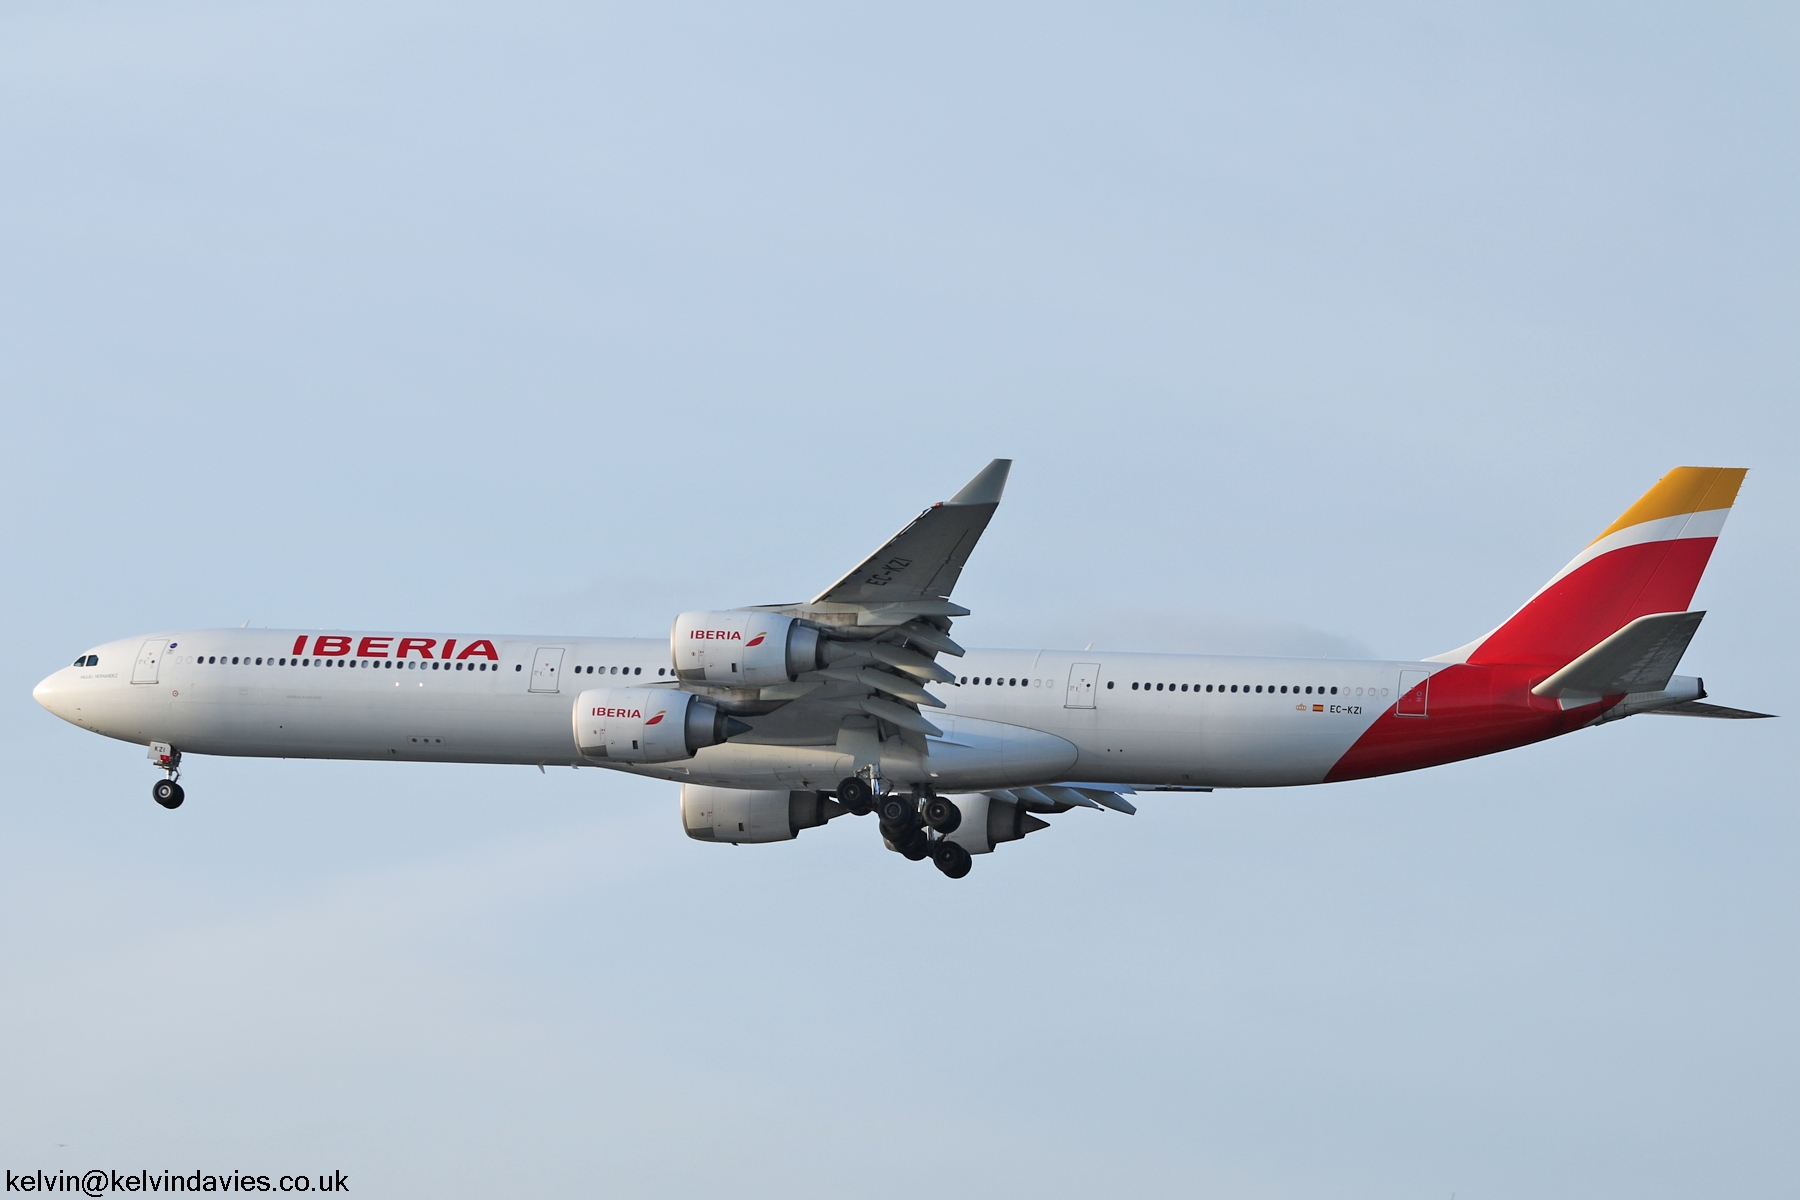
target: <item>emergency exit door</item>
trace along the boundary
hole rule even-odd
[[[168,645],[167,640],[153,640],[143,643],[132,673],[132,684],[154,684],[158,683],[160,662]]]
[[[565,651],[563,647],[542,647],[537,649],[534,656],[529,690],[533,692],[548,693],[555,693],[559,691],[560,671]]]
[[[1428,697],[1429,672],[1421,670],[1404,670],[1400,672],[1399,697],[1395,710],[1396,716],[1424,717],[1428,715],[1427,701]]]
[[[1089,663],[1076,663],[1071,668],[1067,686],[1065,708],[1095,708],[1095,691],[1100,665]]]

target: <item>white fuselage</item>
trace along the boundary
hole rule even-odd
[[[418,649],[398,659],[400,635],[344,635],[354,649],[328,658],[292,652],[316,634],[260,630],[201,630],[117,641],[90,651],[98,664],[66,667],[44,680],[34,695],[55,714],[96,733],[137,743],[167,742],[185,754],[598,766],[666,779],[738,787],[829,788],[857,767],[874,762],[890,777],[949,790],[1079,780],[1147,786],[1270,786],[1317,783],[1395,699],[1402,670],[1430,670],[1438,664],[1033,650],[972,650],[962,659],[945,661],[959,682],[929,685],[948,708],[924,712],[944,732],[921,757],[896,739],[880,746],[843,736],[837,745],[774,745],[734,739],[679,762],[632,767],[581,757],[572,736],[571,709],[582,691],[613,687],[675,687],[667,639],[497,638],[460,643],[454,659],[428,658]]]

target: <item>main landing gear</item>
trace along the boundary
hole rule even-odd
[[[178,782],[181,753],[166,743],[159,742],[150,744],[149,757],[153,763],[165,772],[166,778],[155,783],[152,790],[153,799],[164,808],[171,810],[180,807],[186,796]]]
[[[961,823],[961,811],[955,804],[924,789],[911,794],[881,791],[881,780],[868,768],[862,774],[845,778],[836,789],[836,798],[854,813],[864,815],[873,812],[878,816],[878,826],[887,847],[913,862],[930,858],[936,867],[949,878],[960,879],[968,874],[973,862],[967,848],[947,838]]]

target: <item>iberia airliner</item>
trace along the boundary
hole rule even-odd
[[[1319,784],[1411,770],[1500,751],[1636,714],[1739,718],[1765,715],[1707,704],[1702,680],[1674,673],[1704,614],[1687,608],[1746,472],[1683,466],[1667,474],[1498,628],[1458,649],[1421,661],[1356,661],[1044,650],[966,650],[949,636],[954,619],[968,614],[949,597],[1000,500],[1011,461],[995,459],[952,499],[928,508],[872,555],[810,601],[676,616],[669,639],[495,635],[492,631],[402,632],[206,629],[134,636],[91,648],[38,684],[33,697],[55,715],[101,735],[149,746],[159,804],[181,806],[180,767],[188,754],[552,765],[625,771],[680,783],[684,828],[696,840],[736,843],[783,841],[844,814],[873,815],[887,848],[961,878],[975,855],[1048,826],[1043,817],[1079,808],[1134,813],[1134,793]]]

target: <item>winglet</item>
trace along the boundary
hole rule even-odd
[[[995,458],[946,503],[952,505],[997,504],[1001,499],[1013,460]]]

